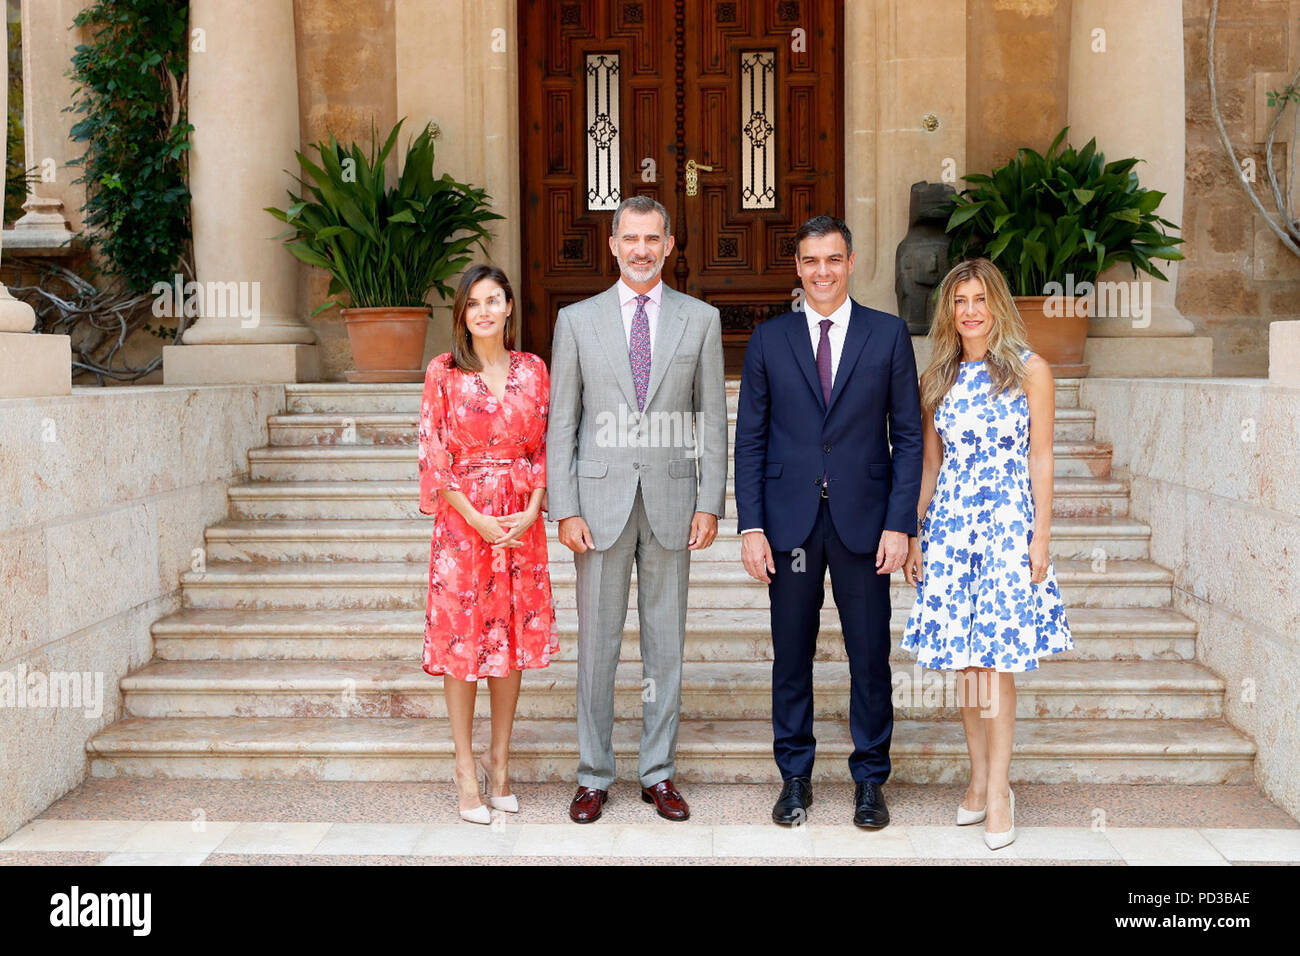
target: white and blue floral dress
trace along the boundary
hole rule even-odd
[[[961,362],[956,382],[935,410],[934,421],[945,451],[935,491],[920,532],[923,560],[922,579],[900,646],[916,652],[919,666],[946,671],[977,666],[1011,673],[1037,669],[1039,657],[1071,649],[1074,644],[1051,562],[1043,582],[1032,583],[1029,557],[1035,514],[1028,469],[1029,431],[1028,399],[1022,389],[1013,387],[996,396],[990,395],[991,381],[984,361]]]

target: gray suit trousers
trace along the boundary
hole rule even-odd
[[[645,788],[673,776],[679,719],[690,550],[666,550],[652,534],[639,483],[633,507],[625,528],[610,548],[574,554],[579,625],[577,702],[579,751],[578,784],[607,791],[615,778],[615,757],[612,739],[615,698],[615,677],[627,614],[632,564],[637,568],[640,646],[642,661],[642,728],[639,752],[639,780]]]

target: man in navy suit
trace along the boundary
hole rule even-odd
[[[848,280],[854,265],[851,233],[843,220],[819,215],[805,222],[796,235],[796,267],[804,292],[804,308],[760,323],[750,336],[742,374],[734,455],[736,502],[745,571],[769,586],[774,657],[772,673],[774,754],[784,782],[772,819],[782,825],[802,822],[812,801],[811,779],[816,743],[813,733],[813,668],[827,568],[840,618],[851,677],[850,722],[853,750],[848,763],[856,786],[853,822],[861,827],[882,828],[889,818],[881,786],[890,773],[889,747],[893,726],[890,666],[890,574],[901,567],[918,527],[917,508],[922,472],[922,419],[914,354],[905,323],[895,315],[868,308],[848,298]]]

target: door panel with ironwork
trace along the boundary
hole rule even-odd
[[[607,244],[610,214],[624,195],[651,194],[670,209],[678,249],[664,270],[668,284],[717,305],[722,312],[730,371],[736,371],[754,323],[789,308],[794,286],[792,235],[806,217],[823,211],[842,214],[843,72],[839,59],[843,9],[833,0],[771,0],[741,3],[722,0],[521,0],[519,7],[523,272],[520,301],[525,347],[547,357],[557,309],[608,287],[618,274]]]

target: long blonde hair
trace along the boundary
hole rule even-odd
[[[954,299],[957,285],[971,279],[978,279],[983,285],[986,303],[992,318],[985,360],[994,394],[1012,387],[1022,388],[1027,369],[1020,353],[1029,347],[1023,321],[1016,308],[1006,280],[996,266],[986,257],[962,260],[952,268],[940,283],[929,334],[932,350],[929,364],[919,381],[924,412],[933,412],[956,381],[962,356],[961,336],[956,327]]]

